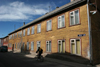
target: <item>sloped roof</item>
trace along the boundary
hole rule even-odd
[[[46,18],[47,17],[48,17],[55,14],[65,10],[79,4],[86,1],[87,0],[76,0],[74,1],[73,1],[67,4],[56,9],[40,17],[35,20],[34,20],[31,22],[23,26],[12,32],[7,35],[9,35],[14,33],[30,25],[34,23],[36,23],[41,20]]]

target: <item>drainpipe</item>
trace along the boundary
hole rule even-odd
[[[91,65],[93,61],[92,48],[92,40],[91,27],[91,19],[89,9],[89,0],[87,0],[87,9],[88,21],[88,28],[89,32],[88,30],[89,34],[89,40],[90,52],[90,63]]]

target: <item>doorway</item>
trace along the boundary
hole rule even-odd
[[[58,40],[58,52],[61,53],[65,53],[65,40]]]

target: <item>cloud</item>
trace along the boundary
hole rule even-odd
[[[54,5],[55,7],[55,4],[53,3],[42,4],[32,5],[26,4],[23,2],[16,1],[16,2],[9,3],[8,5],[4,5],[0,6],[0,21],[9,21],[20,20],[27,19],[31,19],[34,17],[32,16],[39,15],[43,15],[49,11],[48,6],[50,6]]]

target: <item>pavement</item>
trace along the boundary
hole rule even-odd
[[[43,54],[44,58],[44,62],[46,60],[47,61],[57,63],[69,66],[74,67],[78,67],[76,66],[81,67],[100,67],[100,64],[93,66],[88,64],[88,65],[75,62],[66,61],[57,59],[45,57],[47,55],[45,53]],[[26,54],[25,53],[21,53],[21,54],[25,54],[26,57],[35,58],[35,56],[38,54],[34,53]],[[13,53],[20,53],[20,50],[14,50]],[[11,51],[13,50],[8,50]]]

